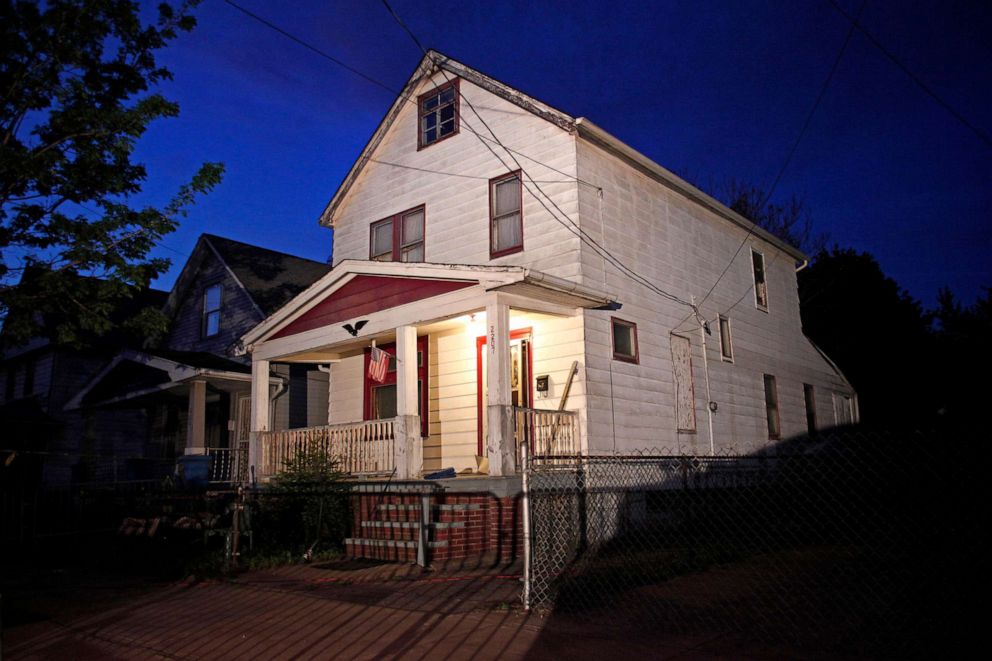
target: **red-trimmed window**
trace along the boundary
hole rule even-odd
[[[522,188],[519,170],[490,180],[490,256],[493,258],[514,253],[523,250]]]
[[[612,335],[613,359],[634,363],[639,363],[639,357],[637,339],[637,328],[635,323],[613,317],[612,320]]]
[[[418,150],[455,135],[459,132],[459,90],[457,78],[422,94],[418,98],[419,119],[418,124]]]
[[[382,384],[369,379],[368,370],[371,350],[367,349],[364,356],[364,420],[389,419],[397,416],[397,368],[395,343],[378,347],[391,356],[385,380]],[[428,437],[428,417],[425,405],[428,400],[427,383],[428,367],[428,338],[424,336],[417,339],[418,381],[418,411],[421,421],[421,433],[423,437]]]
[[[376,261],[424,262],[425,207],[421,206],[371,224],[370,232],[370,259]]]

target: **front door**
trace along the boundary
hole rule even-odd
[[[531,329],[523,329],[510,332],[510,370],[511,402],[514,407],[531,407],[533,398]],[[487,425],[486,405],[487,399],[487,351],[485,351],[486,337],[477,338],[478,430],[478,456],[487,456],[485,444]]]

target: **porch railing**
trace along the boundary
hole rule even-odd
[[[338,470],[346,473],[360,475],[385,474],[392,472],[395,466],[394,452],[396,419],[386,419],[281,431],[261,432],[261,452],[259,472],[261,478],[271,477],[284,470],[286,464],[299,454],[317,450],[325,452],[338,463]]]
[[[531,457],[551,457],[574,456],[580,452],[580,439],[577,412],[514,407],[515,441],[517,452],[517,465],[520,465],[519,449],[522,442],[527,440]]]
[[[209,465],[208,482],[212,484],[239,484],[248,482],[248,455],[249,447],[247,441],[240,441],[236,448],[207,448],[206,453],[211,459]]]

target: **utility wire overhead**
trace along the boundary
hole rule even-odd
[[[227,4],[283,36],[369,82],[385,90],[405,102],[417,106],[417,100],[410,97],[354,67],[320,49],[268,20],[230,0],[223,0]],[[578,182],[598,189],[599,187],[594,184],[584,181],[520,152],[504,147],[508,151],[516,154],[548,169]],[[470,127],[466,127],[468,131],[475,134],[482,139],[487,139]]]
[[[815,114],[836,72],[853,35],[856,23],[852,22],[830,69],[801,127],[796,139],[789,150],[771,185],[762,200],[758,208],[762,209],[767,205],[781,180],[808,129]],[[751,225],[733,255],[716,280],[696,306],[701,307],[710,296],[725,276],[758,225],[756,220],[752,220]],[[868,0],[863,0],[856,15],[859,18]],[[693,315],[688,315],[675,326],[678,328]],[[733,305],[724,314],[737,305],[747,293],[747,292]]]
[[[992,148],[992,137],[967,119],[962,113],[957,110],[926,83],[860,24],[860,10],[856,16],[852,16],[847,12],[834,0],[828,0],[835,10],[851,23],[851,27],[858,30],[865,38],[902,71],[920,88],[937,103],[988,146]]]
[[[495,142],[508,153],[519,171],[526,176],[530,183],[521,178],[521,182],[529,192],[555,220],[585,243],[591,247],[601,256],[619,269],[621,273],[652,291],[667,299],[691,308],[696,313],[696,305],[662,289],[643,276],[629,268],[587,233],[558,206],[551,197],[546,194],[540,186],[499,139],[485,120],[476,110],[469,100],[459,90],[459,96],[490,134]],[[428,57],[428,51],[412,31],[392,8],[387,0],[382,0],[383,4],[400,26],[410,37],[420,50]],[[481,135],[473,131],[490,151],[508,171],[513,172],[510,168]],[[545,202],[542,196],[569,222],[562,220]],[[451,82],[442,67],[437,67],[447,82]],[[540,194],[535,193],[531,186]]]

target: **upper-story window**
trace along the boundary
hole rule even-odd
[[[439,141],[457,134],[459,130],[459,97],[458,78],[418,96],[419,118],[418,149],[422,149]]]
[[[222,288],[220,284],[207,287],[204,291],[203,298],[202,321],[202,337],[206,338],[214,336],[219,333],[220,326],[221,310]]]
[[[498,257],[523,250],[522,191],[520,172],[518,171],[490,180],[490,257]]]
[[[376,261],[424,262],[424,230],[425,210],[423,206],[404,212],[372,224],[370,231],[370,259]]]
[[[768,306],[768,300],[764,257],[762,253],[752,249],[751,253],[754,284],[754,290],[756,307],[767,312]]]

